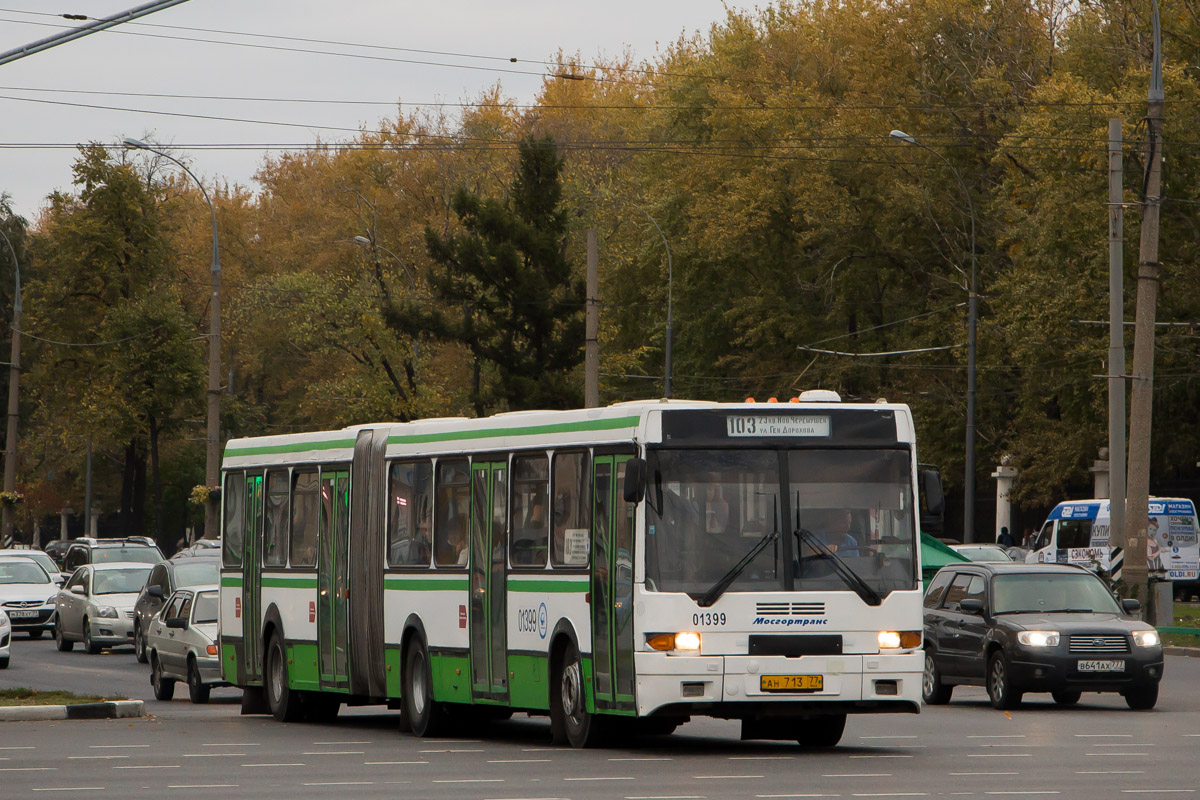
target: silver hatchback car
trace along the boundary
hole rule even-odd
[[[152,618],[146,636],[146,647],[151,665],[151,681],[156,699],[166,701],[173,697],[175,682],[186,681],[190,698],[193,703],[207,703],[212,686],[228,686],[221,677],[217,643],[219,595],[216,584],[176,590],[168,600],[161,611]]]

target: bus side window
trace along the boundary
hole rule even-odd
[[[274,567],[285,566],[287,562],[288,538],[288,519],[289,485],[287,470],[273,470],[268,472],[266,506],[263,542],[263,562],[265,566]]]
[[[549,533],[548,495],[549,483],[549,465],[546,455],[515,457],[513,463],[513,494],[510,556],[513,567],[546,567]]]
[[[1059,520],[1057,544],[1057,549],[1088,548],[1091,543],[1092,520],[1088,519]]]
[[[429,461],[415,462],[397,462],[392,464],[389,471],[388,550],[388,562],[390,566],[430,566],[432,539],[431,523],[432,505],[432,467]]]
[[[552,503],[551,512],[552,533],[551,540],[551,560],[554,567],[585,567],[588,563],[587,547],[590,540],[591,473],[586,452],[555,453],[553,461],[553,482],[551,488]]]
[[[224,513],[223,548],[223,565],[227,567],[240,567],[242,563],[245,495],[245,477],[243,471],[226,472],[224,490],[221,495]]]
[[[319,479],[316,471],[296,471],[293,476],[292,485],[292,518],[290,548],[291,566],[313,567],[316,562],[318,514],[320,505],[318,495]]]
[[[437,481],[435,489],[434,538],[434,565],[445,567],[466,566],[470,509],[469,465],[465,460],[439,461],[437,465]]]

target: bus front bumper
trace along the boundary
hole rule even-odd
[[[827,713],[869,713],[883,711],[919,712],[924,659],[920,651],[893,655],[808,656],[793,658],[778,656],[683,656],[661,653],[640,652],[635,655],[637,668],[637,703],[639,715],[648,715],[667,707],[689,707],[694,713],[725,718],[740,718],[777,705],[801,711],[806,708]]]

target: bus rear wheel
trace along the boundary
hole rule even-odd
[[[551,727],[553,740],[559,744],[570,744],[574,749],[598,746],[601,738],[600,721],[586,710],[585,692],[583,684],[580,653],[574,643],[570,642],[566,646],[559,661],[551,688]]]
[[[803,747],[812,748],[832,748],[838,744],[843,735],[846,723],[846,714],[832,714],[812,718],[802,722],[801,734],[797,738],[798,743]]]
[[[272,715],[281,722],[297,722],[302,716],[301,699],[299,693],[290,689],[285,655],[281,637],[274,634],[271,638],[267,653],[267,669],[265,677],[267,702]]]
[[[414,734],[423,737],[440,735],[446,728],[447,716],[443,707],[433,699],[431,668],[424,642],[419,638],[413,638],[406,651],[402,702],[403,712],[409,727]]]

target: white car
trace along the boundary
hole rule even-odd
[[[0,669],[5,669],[9,667],[11,648],[11,625],[8,616],[4,611],[0,610]]]
[[[196,704],[208,702],[211,687],[228,685],[221,678],[217,641],[218,627],[219,588],[215,585],[178,589],[165,604],[162,610],[151,619],[146,636],[146,647],[151,665],[151,682],[157,700],[170,700],[174,692],[174,684],[181,680],[187,682],[191,701]]]
[[[8,615],[12,631],[27,632],[31,638],[38,638],[53,625],[55,594],[59,589],[43,568],[35,561],[25,557],[11,556],[0,556],[0,608]]]
[[[51,556],[40,550],[34,549],[19,549],[0,550],[0,557],[6,556],[21,557],[36,561],[49,575],[56,585],[61,586],[65,581],[66,576],[61,573],[58,566]]]
[[[135,601],[153,566],[149,563],[129,562],[112,562],[80,566],[57,594],[55,605],[55,636],[58,649],[63,652],[70,651],[76,641],[82,642],[87,652],[96,653],[107,647],[134,644],[133,618]]]

